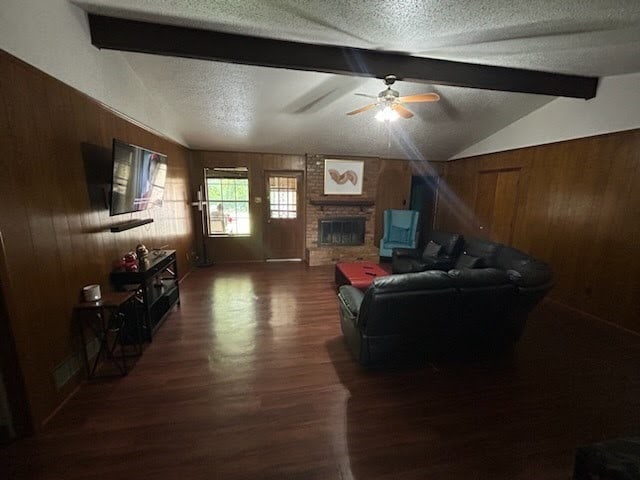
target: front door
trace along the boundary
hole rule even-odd
[[[302,172],[296,171],[270,171],[265,173],[266,185],[265,206],[266,210],[265,239],[265,251],[267,260],[288,259],[301,259],[304,255],[304,227],[302,205]]]

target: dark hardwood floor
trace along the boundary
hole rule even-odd
[[[87,479],[432,479],[570,479],[576,445],[640,431],[640,338],[595,321],[579,317],[546,303],[532,315],[524,336],[512,353],[500,359],[391,371],[364,371],[351,359],[341,337],[332,267],[307,268],[297,264],[256,264],[195,270],[182,284],[182,306],[165,323],[127,378],[85,384],[39,435],[0,451],[0,470],[9,466],[9,478]]]

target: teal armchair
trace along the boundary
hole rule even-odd
[[[419,212],[412,210],[384,210],[384,228],[383,237],[380,241],[379,257],[391,257],[393,248],[416,248],[417,244],[417,232],[419,216]]]

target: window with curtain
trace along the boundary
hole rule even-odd
[[[249,204],[249,188],[248,169],[244,167],[232,167],[230,168],[211,168],[205,169],[206,189],[209,223],[209,236],[218,236],[251,235],[251,226]]]

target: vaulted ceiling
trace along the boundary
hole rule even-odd
[[[478,0],[452,1],[326,0],[322,1],[206,0],[75,0],[76,4],[90,12],[125,18],[287,40],[403,52],[419,56],[582,75],[607,76],[640,71],[640,4],[637,0],[561,2],[556,0]],[[201,149],[366,155],[444,160],[549,102],[556,97],[404,82],[394,85],[401,95],[437,91],[441,102],[410,105],[416,117],[387,124],[375,121],[373,110],[349,118],[344,114],[368,103],[368,99],[353,94],[358,92],[376,95],[385,85],[378,79],[353,77],[133,53],[122,53],[148,90],[178,118],[181,132],[191,148]]]

